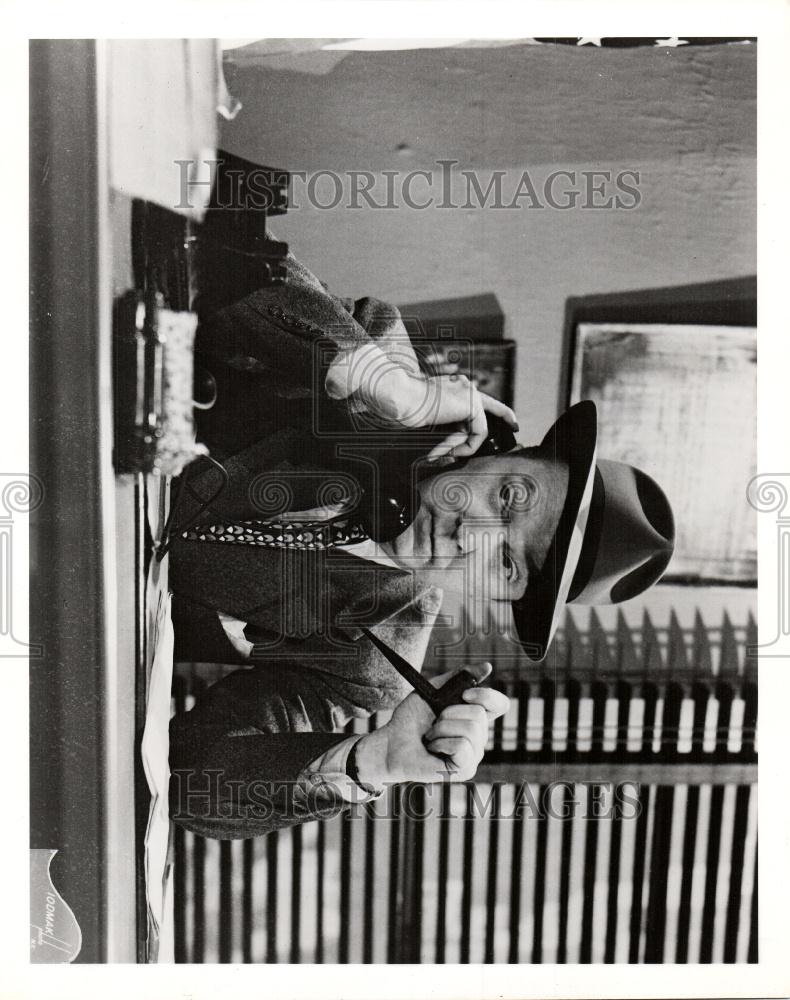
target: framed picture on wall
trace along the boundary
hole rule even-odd
[[[676,582],[754,585],[757,575],[756,516],[746,497],[746,487],[756,473],[756,339],[754,282],[749,278],[733,282],[573,300],[568,305],[568,402],[592,398],[600,415],[598,456],[633,463],[661,483],[672,504],[676,521],[676,548],[664,582]]]

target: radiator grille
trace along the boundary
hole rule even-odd
[[[594,617],[583,635],[568,617],[551,663],[536,670],[498,670],[497,685],[512,698],[511,711],[493,727],[487,754],[474,783],[441,787],[399,786],[375,803],[327,821],[281,831],[253,841],[215,842],[175,829],[176,960],[183,962],[363,962],[688,963],[757,961],[757,707],[754,621],[737,630],[726,618],[720,628],[707,629],[698,616],[695,628],[684,632],[673,617],[663,633],[646,618],[640,631],[627,628],[621,616],[616,631],[607,634]],[[215,677],[182,666],[176,684],[176,701],[186,702]],[[472,642],[460,655],[481,655]],[[369,725],[380,725],[387,717],[381,712]]]

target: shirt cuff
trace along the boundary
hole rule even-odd
[[[325,381],[325,389],[330,398],[338,400],[347,399],[365,385],[375,384],[376,377],[380,375],[384,367],[392,367],[393,363],[377,345],[369,343],[339,353],[329,367]]]
[[[235,649],[246,659],[250,659],[254,648],[253,643],[246,638],[244,631],[247,623],[222,612],[217,612],[222,627],[227,637]]]
[[[348,756],[352,748],[363,736],[356,735],[340,742],[329,748],[326,752],[309,763],[303,770],[299,780],[311,787],[318,787],[333,791],[344,801],[354,803],[363,803],[377,799],[382,795],[384,790],[360,785],[347,774],[346,767]]]

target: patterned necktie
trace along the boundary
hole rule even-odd
[[[183,532],[181,537],[186,540],[248,545],[263,547],[294,550],[319,550],[362,542],[369,537],[361,525],[345,518],[328,521],[316,521],[302,522],[285,519],[263,521],[255,520],[197,525]]]

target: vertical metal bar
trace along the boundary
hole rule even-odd
[[[205,841],[202,837],[195,835],[193,839],[193,876],[192,880],[193,892],[193,930],[192,963],[203,963],[205,952]]]
[[[374,929],[374,919],[376,892],[375,846],[376,824],[375,814],[372,804],[365,809],[364,826],[365,843],[364,848],[364,887],[363,910],[363,963],[368,964],[373,963]]]
[[[292,856],[290,914],[290,963],[295,964],[301,963],[301,911],[302,855],[302,826],[296,825],[291,828]]]
[[[179,964],[187,962],[186,922],[187,900],[186,877],[186,868],[188,861],[186,845],[186,832],[180,824],[174,824],[174,961]],[[182,711],[185,705],[186,691],[186,680],[176,674],[173,679],[173,692],[176,711]]]
[[[232,894],[231,890],[232,876],[231,842],[223,839],[220,843],[219,890],[219,926],[218,930],[219,942],[219,963],[230,963],[232,955]]]
[[[267,869],[266,910],[266,960],[270,965],[278,962],[277,946],[277,897],[279,831],[273,831],[267,835],[266,842]]]
[[[251,838],[243,841],[243,884],[242,907],[242,959],[244,963],[252,963],[253,909],[253,878],[254,842]]]
[[[424,825],[421,817],[425,811],[425,787],[418,784],[408,784],[403,789],[405,806],[403,820],[402,854],[400,895],[402,960],[411,963],[417,963],[421,960],[422,915],[421,902],[422,898]]]
[[[538,802],[541,806],[537,822],[536,865],[533,904],[533,936],[531,964],[542,964],[543,928],[546,870],[547,838],[548,832],[547,815],[542,806],[547,793],[546,786],[540,785]]]
[[[636,964],[639,960],[639,950],[642,916],[642,903],[647,835],[649,796],[648,789],[641,786],[637,797],[640,805],[636,834],[632,880],[633,887],[629,931],[629,964]]]
[[[758,694],[757,683],[750,681],[745,681],[742,687],[742,694],[745,704],[743,726],[743,753],[748,756],[754,753],[755,749],[758,703]]]
[[[324,901],[325,897],[324,886],[326,844],[325,829],[325,822],[319,820],[317,834],[316,852],[317,858],[316,891],[316,933],[315,962],[320,965],[324,960]]]
[[[401,815],[399,795],[401,786],[396,785],[391,788],[390,793],[391,818],[390,823],[390,853],[388,899],[387,958],[387,962],[391,964],[400,961],[399,922],[399,907],[398,903],[399,881],[398,875],[399,871],[401,828]]]
[[[751,904],[750,934],[747,961],[750,964],[755,964],[759,962],[758,934],[758,847],[755,851],[753,889]]]
[[[374,919],[376,895],[375,847],[376,829],[376,815],[374,803],[370,803],[365,809],[363,822],[364,836],[364,874],[363,897],[363,950],[362,961],[366,964],[372,964],[374,955]],[[377,719],[375,713],[368,718],[368,732],[374,732],[377,726]]]
[[[442,965],[445,961],[446,943],[446,923],[447,891],[449,868],[449,839],[450,827],[451,787],[449,783],[444,783],[442,790],[442,800],[441,813],[439,821],[439,850],[437,884],[437,910],[436,933],[435,962]]]
[[[501,784],[497,782],[492,785],[491,812],[489,822],[486,909],[486,917],[484,955],[483,962],[493,964],[495,960],[494,947],[495,942],[499,838],[501,795]]]
[[[677,942],[675,960],[678,965],[688,963],[688,944],[691,919],[691,899],[694,863],[695,843],[699,810],[700,786],[694,785],[688,787],[682,857],[682,875],[678,915]]]
[[[733,840],[730,870],[731,871],[725,930],[724,955],[724,963],[736,963],[737,943],[740,914],[743,867],[747,829],[750,786],[738,786],[736,793],[735,813],[733,824]]]
[[[590,785],[587,790],[587,815],[585,835],[584,875],[583,886],[582,928],[579,960],[581,964],[590,964],[592,956],[593,915],[594,896],[598,835],[598,821],[594,813],[594,786]]]
[[[470,952],[473,879],[474,812],[473,787],[472,782],[465,785],[466,801],[466,811],[463,822],[462,894],[461,905],[461,926],[460,955],[459,960],[461,964],[468,964],[470,960]]]
[[[646,941],[644,962],[649,963],[659,963],[663,961],[666,921],[667,899],[667,889],[673,814],[674,788],[669,786],[659,786],[656,790],[653,823],[653,832],[649,879],[648,902],[646,924]]]
[[[522,857],[524,828],[524,809],[519,807],[519,796],[524,793],[526,786],[523,782],[514,792],[514,808],[515,816],[513,820],[511,866],[509,918],[509,944],[508,963],[516,965],[519,961],[519,949],[521,902]]]
[[[186,926],[186,866],[187,862],[186,839],[186,832],[182,826],[175,824],[174,829],[174,955],[175,964],[187,963]]]
[[[715,919],[717,876],[719,861],[724,785],[713,785],[711,793],[710,817],[706,861],[706,873],[699,962],[705,964],[712,963]]]
[[[612,821],[608,875],[607,898],[607,915],[604,960],[604,964],[614,964],[615,958],[616,939],[618,924],[618,894],[620,875],[620,857],[623,819],[618,810]]]
[[[562,830],[560,870],[559,899],[559,934],[556,960],[557,964],[565,964],[567,960],[567,937],[570,882],[571,851],[573,828],[572,822],[565,821]],[[563,791],[563,809],[561,815],[569,815],[568,808],[573,806],[574,790],[571,786],[566,786]]]
[[[349,961],[350,899],[351,859],[352,836],[351,821],[348,810],[341,814],[340,821],[341,833],[340,856],[340,910],[339,917],[340,923],[338,949],[338,962],[346,965]]]

